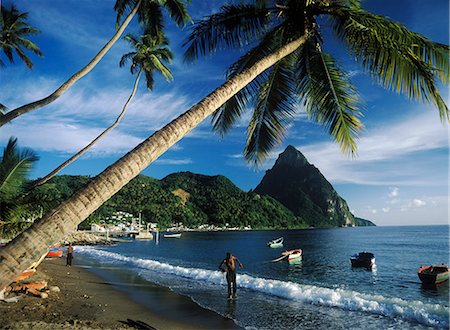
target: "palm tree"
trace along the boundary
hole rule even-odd
[[[30,218],[36,209],[34,206],[23,198],[24,193],[26,190],[27,177],[33,165],[38,159],[37,155],[30,149],[19,150],[17,144],[17,139],[11,137],[6,146],[0,159],[0,234],[5,237],[13,237],[25,227],[30,225],[30,221],[25,221]]]
[[[11,63],[14,63],[14,51],[20,59],[31,69],[33,64],[22,48],[24,48],[34,53],[39,56],[42,56],[42,53],[37,45],[26,38],[30,35],[39,34],[39,30],[27,24],[26,21],[28,17],[28,13],[20,13],[12,3],[9,9],[5,6],[1,4],[0,19],[0,49]],[[0,59],[0,66],[4,66],[6,64]]]
[[[266,10],[265,1],[258,1],[256,6],[240,5],[234,16],[214,15],[207,21],[199,23],[191,36],[189,49],[192,55],[213,51],[221,46],[242,44],[251,37],[258,37],[274,46],[266,49],[263,55],[254,53],[259,58],[237,74],[231,75],[226,82],[184,113],[148,138],[123,157],[106,169],[86,186],[44,217],[0,251],[0,288],[5,286],[18,274],[25,269],[43,254],[47,248],[73,231],[80,223],[152,162],[260,75],[273,66],[299,51],[309,52],[309,43],[317,37],[315,18],[319,15],[326,15],[333,18],[334,26],[346,43],[355,45],[355,53],[365,67],[379,76],[383,85],[400,89],[409,88],[408,92],[414,97],[437,103],[442,118],[448,121],[448,110],[439,95],[434,83],[435,74],[446,84],[448,77],[448,46],[437,44],[386,18],[368,13],[361,8],[356,0],[341,1],[337,0],[304,0],[300,1],[279,1]],[[320,100],[323,104],[306,106],[319,111],[310,117],[330,127],[331,133],[339,143],[352,149],[351,139],[340,137],[351,129],[357,121],[349,107],[345,113],[345,107],[337,103],[339,88],[333,94],[334,102],[330,102],[320,83],[316,83],[312,75],[316,69],[310,66],[309,60],[301,59],[307,62],[303,66],[308,73],[298,87],[299,95],[320,94],[325,95]],[[279,34],[284,43],[273,44],[272,38],[282,26],[292,36],[286,40]],[[327,71],[328,81],[332,80],[336,73]],[[271,28],[268,22],[282,20]],[[319,50],[311,49],[317,55]],[[230,25],[235,21],[240,25]],[[230,10],[236,7],[227,6]],[[277,125],[284,124],[281,120]]]
[[[221,48],[239,48],[243,44],[255,45],[230,67],[227,74],[229,78],[238,75],[275,50],[292,41],[306,38],[303,43],[234,96],[212,115],[213,129],[223,136],[248,108],[254,109],[247,131],[247,141],[244,152],[245,159],[257,165],[283,137],[285,128],[302,103],[310,119],[326,127],[332,138],[339,144],[344,152],[356,153],[356,138],[362,127],[359,95],[344,70],[339,66],[331,54],[325,53],[323,49],[324,40],[319,24],[330,22],[332,28],[351,54],[383,87],[405,94],[411,99],[428,101],[436,105],[443,121],[449,120],[449,111],[436,86],[436,77],[447,83],[449,68],[449,46],[432,42],[397,23],[380,16],[364,11],[357,0],[306,0],[302,1],[287,0],[283,1],[256,1],[248,5],[225,5],[218,14],[211,16],[196,25],[187,42],[186,59],[191,61],[201,55],[210,54]]]
[[[42,178],[37,180],[31,185],[30,190],[38,186],[43,184],[49,180],[65,167],[77,159],[119,124],[136,92],[142,72],[145,76],[147,89],[152,90],[154,85],[154,81],[153,72],[159,72],[167,81],[174,80],[170,70],[164,63],[170,63],[173,57],[172,53],[168,47],[168,40],[160,31],[155,37],[150,34],[144,34],[140,40],[130,34],[124,37],[135,49],[136,51],[124,54],[120,62],[120,67],[124,66],[127,61],[131,59],[131,65],[130,70],[132,74],[137,74],[132,91],[115,122],[100,134],[87,145],[69,158],[48,174]]]
[[[125,13],[129,11],[129,13],[117,29],[113,36],[94,57],[88,64],[73,75],[52,93],[41,99],[19,107],[8,112],[4,115],[0,117],[0,127],[21,115],[40,108],[51,103],[57,99],[63,94],[76,82],[92,70],[103,57],[120,37],[134,16],[137,14],[139,21],[147,31],[149,31],[154,35],[164,27],[163,13],[163,9],[165,9],[178,26],[184,26],[187,22],[192,21],[186,10],[186,3],[181,0],[116,0],[114,9],[117,11],[117,24],[119,24]]]

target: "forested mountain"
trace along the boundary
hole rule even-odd
[[[186,226],[193,227],[203,224],[225,225],[227,222],[229,227],[248,226],[254,228],[301,228],[307,226],[301,220],[279,202],[268,196],[261,196],[253,192],[245,192],[240,189],[224,176],[209,176],[185,172],[178,172],[170,175],[161,180],[154,179],[143,175],[139,175],[117,193],[84,222],[80,228],[88,228],[92,222],[99,222],[116,211],[124,211],[137,216],[140,211],[144,222],[157,222],[162,228],[181,222]],[[69,176],[65,175],[56,177],[34,191],[33,195],[34,200],[43,206],[44,211],[49,210],[63,201],[80,187],[88,183],[90,178],[83,176]]]
[[[313,227],[325,227],[369,225],[369,222],[357,221],[349,209],[346,201],[339,196],[332,186],[315,166],[309,163],[302,153],[297,150],[292,146],[288,146],[283,153],[280,154],[272,169],[268,170],[260,183],[255,189],[258,194],[271,196],[280,202],[290,210],[304,222]]]
[[[316,167],[310,164],[302,154],[290,145],[278,158],[273,168],[268,171],[261,182],[254,191],[244,192],[224,176],[210,176],[185,172],[173,173],[160,180],[141,175],[132,180],[80,225],[80,228],[89,228],[91,223],[104,220],[116,211],[125,211],[137,217],[140,211],[144,222],[157,222],[160,227],[164,228],[180,222],[192,229],[204,224],[233,227],[241,227],[250,226],[254,229],[271,228],[279,228],[330,227],[348,225],[364,226],[373,224],[367,220],[356,218],[351,214],[346,203],[337,193]],[[91,180],[88,176],[56,176],[45,184],[32,191],[31,198],[43,208],[43,213],[54,208]]]

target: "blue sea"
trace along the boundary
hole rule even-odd
[[[136,288],[132,283],[147,283],[168,288],[176,294],[186,296],[201,307],[233,320],[238,326],[248,329],[405,329],[449,328],[449,287],[448,282],[436,287],[423,287],[417,275],[418,266],[436,263],[449,263],[449,226],[403,226],[399,227],[366,227],[275,231],[184,232],[181,239],[166,239],[161,236],[157,245],[155,241],[135,241],[120,243],[116,246],[79,246],[75,248],[76,256],[95,266],[99,274],[112,283],[129,282],[130,286],[121,286],[141,300],[145,301],[146,290],[139,290],[136,296]],[[238,300],[228,302],[226,281],[218,266],[228,250],[244,264],[244,269],[237,269]],[[377,265],[371,270],[351,267],[349,256],[360,251],[374,252]],[[291,264],[285,261],[273,262],[284,249],[303,248],[303,258],[301,263]],[[284,247],[280,249],[267,248],[267,241],[284,236]]]

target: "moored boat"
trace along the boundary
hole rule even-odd
[[[285,238],[281,237],[280,238],[273,240],[267,243],[268,246],[272,248],[278,248],[283,246],[283,243],[284,239]]]
[[[363,267],[370,268],[375,265],[375,257],[373,253],[369,252],[361,252],[359,253],[354,255],[350,257],[350,259],[352,267]]]
[[[181,238],[181,235],[183,234],[179,233],[175,233],[171,234],[164,234],[163,237],[166,238]]]
[[[433,264],[435,265],[421,266],[418,270],[418,275],[423,284],[438,284],[447,281],[449,278],[449,269],[448,265],[444,264]]]

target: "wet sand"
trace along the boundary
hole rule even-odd
[[[61,258],[45,260],[38,268],[38,272],[28,279],[32,281],[47,280],[49,286],[58,286],[61,292],[50,292],[47,299],[38,298],[28,295],[16,303],[10,303],[0,302],[0,329],[238,329],[233,321],[220,316],[213,312],[200,307],[186,297],[175,294],[169,290],[143,281],[132,284],[125,284],[120,282],[112,283],[95,274],[95,270],[83,265],[65,266],[65,260]],[[145,291],[146,302],[143,302],[129,294],[134,291],[139,292]]]

